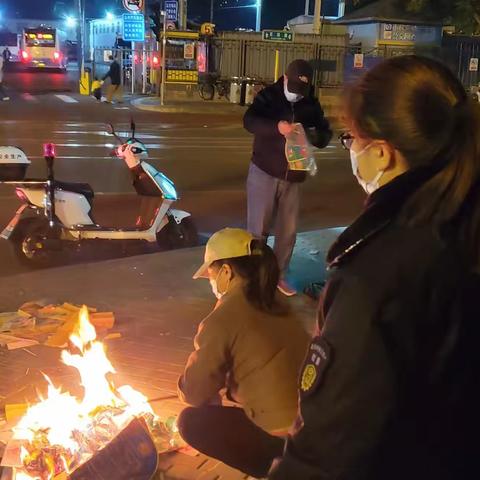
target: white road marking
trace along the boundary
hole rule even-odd
[[[58,94],[54,95],[61,100],[66,103],[78,103],[78,100],[75,99],[67,95],[63,95]]]
[[[29,93],[23,93],[22,96],[23,99],[30,102],[38,103],[38,99]]]

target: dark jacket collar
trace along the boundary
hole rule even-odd
[[[409,197],[435,173],[427,168],[420,168],[403,174],[388,183],[368,197],[363,212],[354,222],[337,240],[331,248],[327,256],[327,261],[329,268],[338,266],[370,239],[387,227],[398,215]]]

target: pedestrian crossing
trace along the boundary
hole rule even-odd
[[[78,94],[62,92],[56,93],[36,94],[28,92],[19,93],[11,92],[10,97],[12,102],[28,105],[28,104],[35,105],[33,104],[47,103],[49,104],[56,103],[60,105],[70,105],[89,104],[94,105],[98,103],[93,97],[87,96],[82,96]],[[124,106],[122,109],[129,108]],[[113,106],[117,108],[119,107]]]
[[[82,104],[83,105],[94,105],[98,104],[97,100],[90,96],[83,96],[76,94],[61,93],[39,94],[34,94],[27,92],[19,94],[11,93],[11,101],[16,104],[21,103],[27,105],[33,105],[46,102],[50,105],[55,104],[66,106],[67,105],[73,106]],[[129,110],[133,107],[129,105],[120,105],[114,104],[110,106],[114,110]]]
[[[66,103],[79,103],[78,100],[68,95],[64,95],[56,94],[55,97]]]

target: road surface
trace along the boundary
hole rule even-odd
[[[118,226],[132,223],[136,209],[129,173],[122,161],[109,156],[115,141],[105,132],[105,123],[115,123],[121,132],[125,132],[132,116],[137,124],[137,136],[148,146],[151,163],[174,181],[181,195],[179,207],[192,212],[201,233],[207,235],[224,226],[243,226],[245,221],[245,183],[251,149],[252,138],[241,126],[241,106],[237,115],[187,114],[144,112],[131,106],[129,100],[119,105],[98,104],[94,99],[75,94],[74,74],[15,72],[6,74],[6,83],[11,95],[11,101],[0,103],[0,144],[17,145],[23,148],[32,162],[28,177],[42,177],[46,174],[41,145],[45,142],[54,142],[57,146],[56,177],[61,180],[91,183],[96,193],[94,214],[97,223]],[[351,221],[359,211],[364,197],[352,175],[348,154],[342,150],[336,141],[328,148],[318,153],[319,174],[305,183],[300,228],[305,230],[344,225]],[[18,203],[10,187],[0,186],[0,229],[7,223]],[[18,272],[21,268],[10,258],[11,253],[4,243],[0,243],[0,276]]]

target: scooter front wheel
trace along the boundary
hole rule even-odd
[[[61,251],[50,249],[49,242],[55,241],[55,232],[48,224],[46,220],[35,218],[27,218],[20,221],[11,238],[15,255],[20,263],[30,268],[38,269],[50,267],[57,265],[61,262]],[[57,242],[59,240],[57,235]]]
[[[185,217],[178,225],[173,218],[170,221],[157,235],[157,242],[162,249],[174,249],[189,248],[198,246],[199,242],[198,232],[192,218],[190,217]]]

